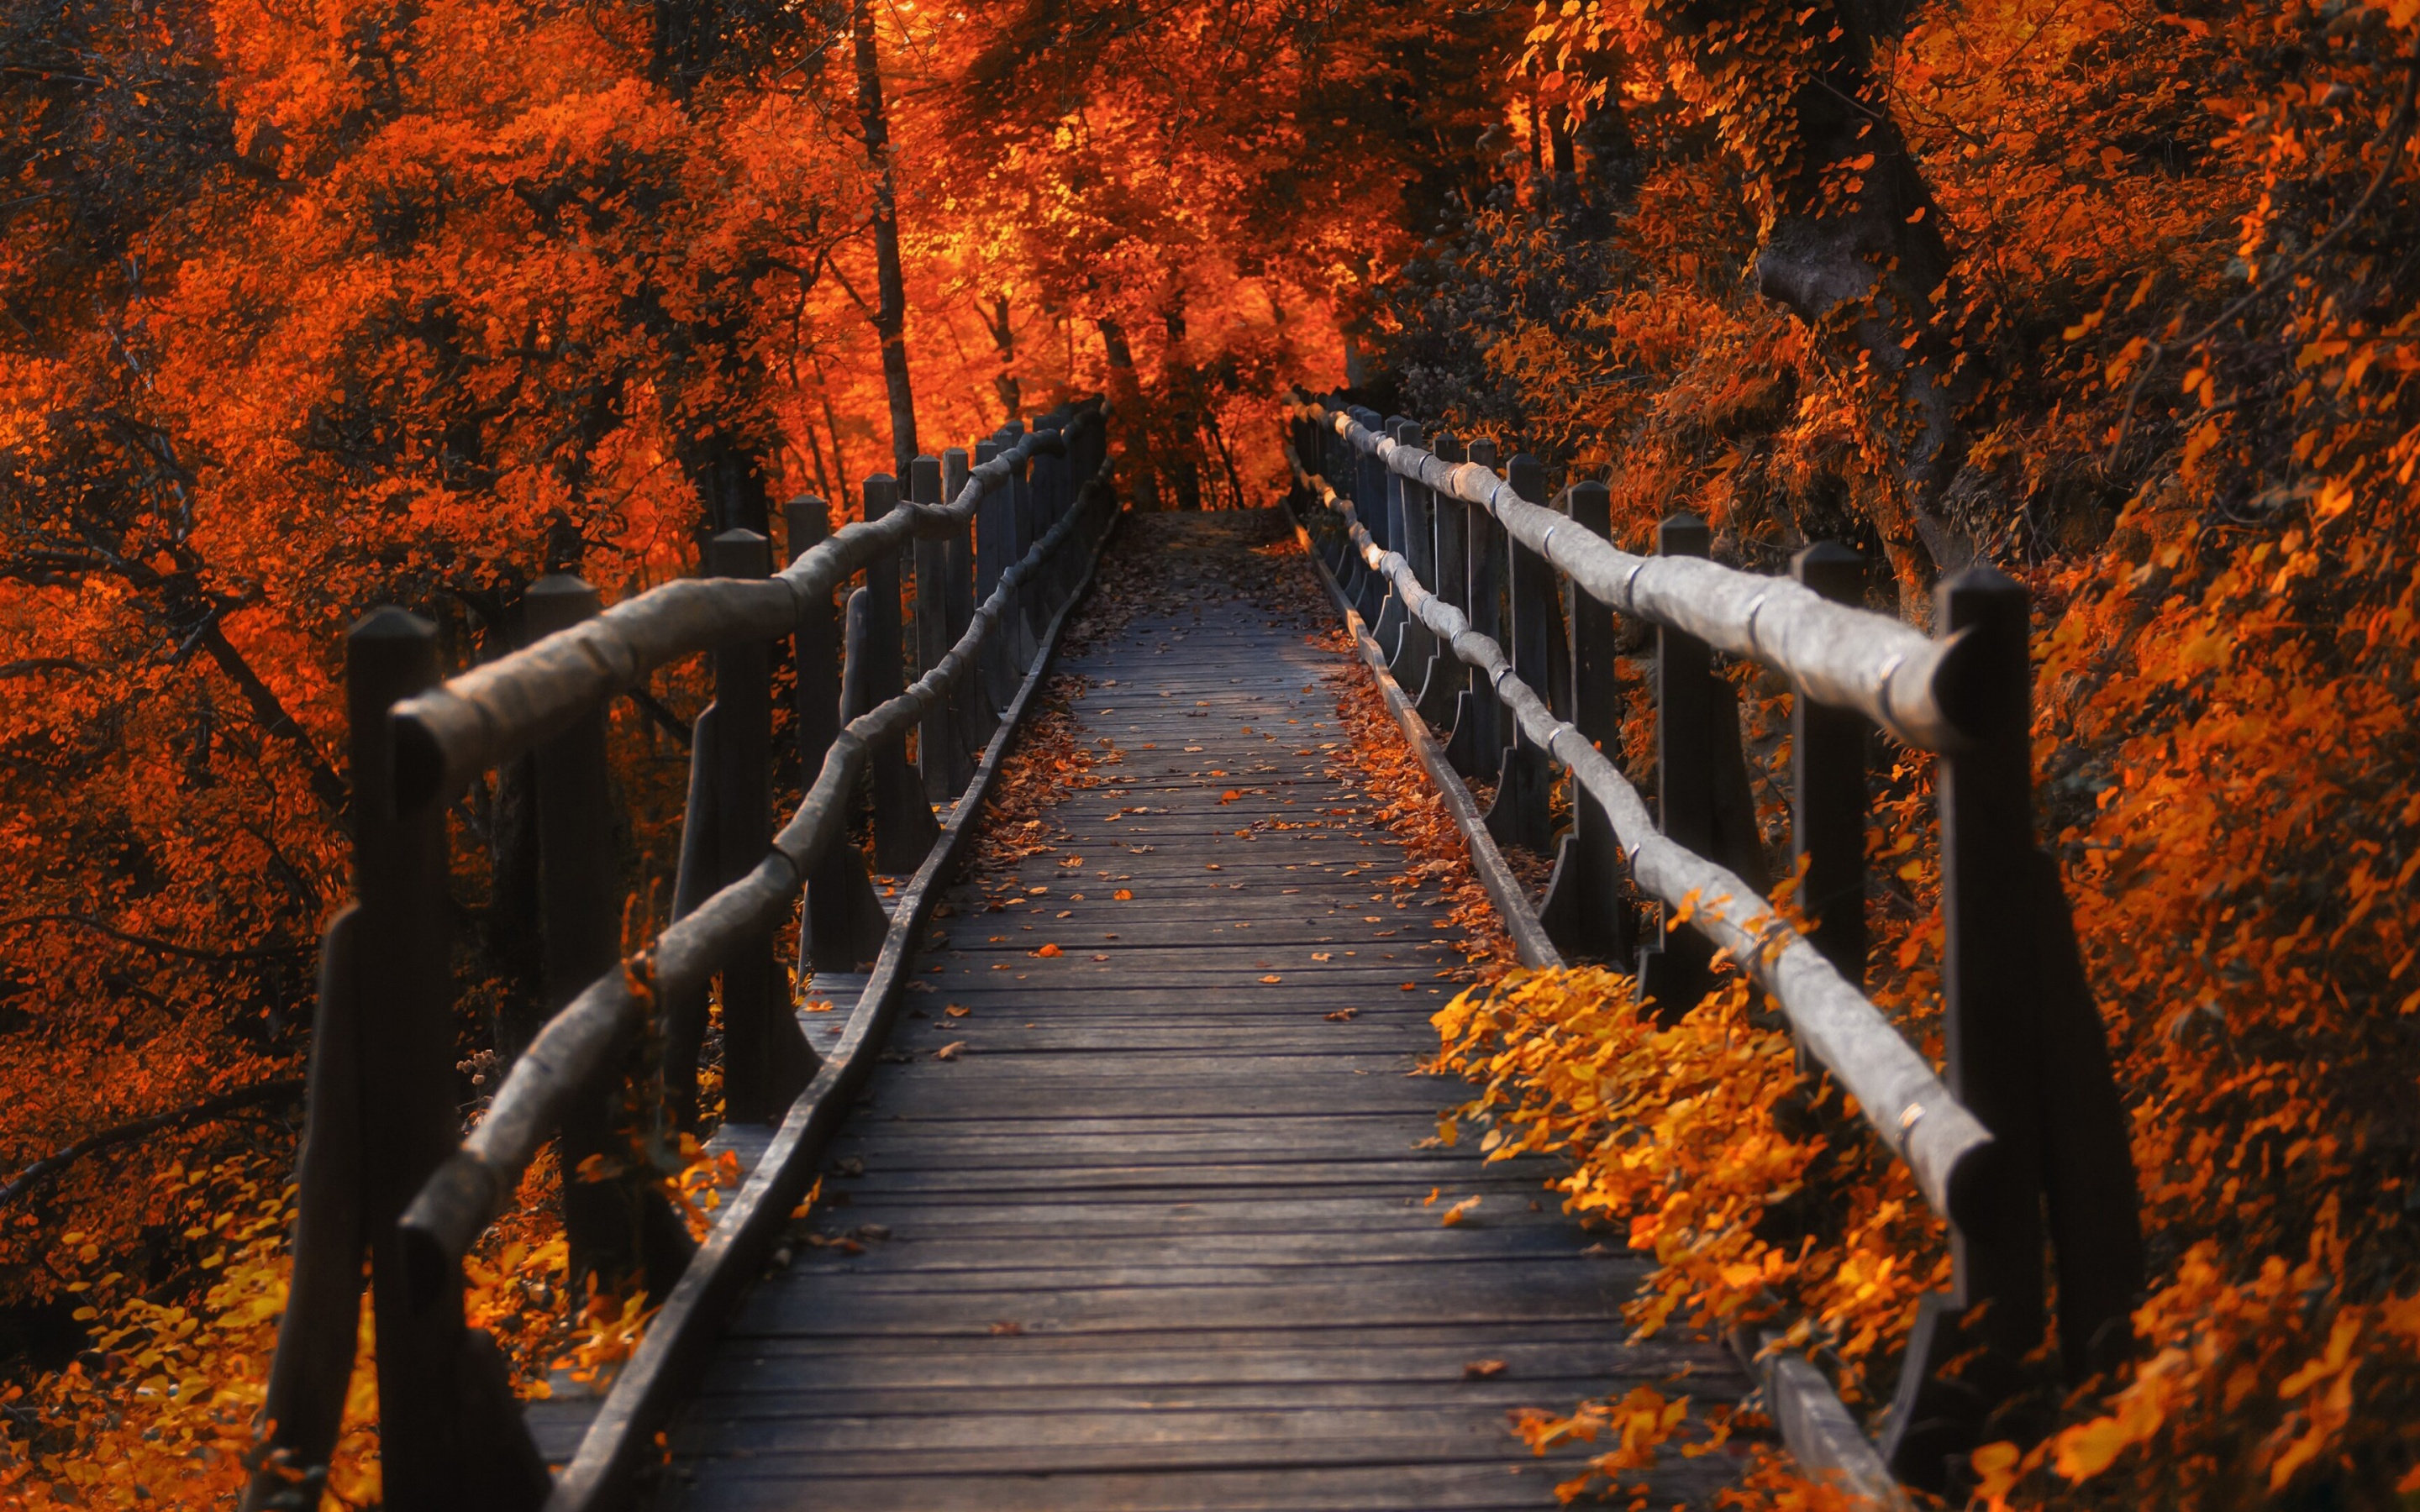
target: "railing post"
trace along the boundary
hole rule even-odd
[[[1596,799],[1575,782],[1573,795],[1574,825],[1559,844],[1555,871],[1538,916],[1559,951],[1622,962],[1635,949],[1628,907],[1622,896],[1623,862],[1609,817]],[[1611,609],[1567,583],[1565,593],[1572,653],[1573,724],[1594,748],[1618,756],[1621,733],[1621,705],[1615,625]],[[1603,538],[1611,534],[1609,490],[1602,483],[1575,484],[1568,492],[1569,514],[1575,524]]]
[[[1428,574],[1424,579],[1446,604],[1468,615],[1468,583],[1465,552],[1467,506],[1452,495],[1423,488],[1432,512]],[[1435,726],[1449,726],[1454,718],[1460,698],[1469,685],[1468,668],[1450,647],[1431,635],[1432,653],[1422,673],[1417,702],[1423,717]],[[1450,433],[1438,433],[1430,442],[1430,450],[1443,462],[1459,463],[1466,459],[1462,443]]]
[[[1515,540],[1508,544],[1511,572],[1508,598],[1512,621],[1509,655],[1513,673],[1544,698],[1550,697],[1551,671],[1550,636],[1559,630],[1555,571],[1544,560]],[[1486,827],[1499,844],[1522,846],[1543,855],[1550,853],[1553,841],[1550,802],[1551,771],[1544,752],[1515,728],[1498,761],[1498,788],[1486,816]],[[1508,482],[1518,496],[1534,503],[1544,491],[1544,471],[1535,458],[1517,453],[1507,464]]]
[[[1502,644],[1502,593],[1507,575],[1505,532],[1492,513],[1475,506],[1466,506],[1466,610],[1474,631]],[[1484,679],[1472,676],[1459,701],[1447,754],[1459,770],[1477,780],[1497,780],[1505,742],[1500,703],[1494,687]],[[1469,443],[1467,459],[1493,471],[1497,461],[1495,442],[1480,439]]]
[[[1432,593],[1437,588],[1431,491],[1422,482],[1390,471],[1401,550],[1414,578]],[[1417,695],[1438,648],[1436,637],[1405,605],[1389,661],[1389,671],[1408,692]],[[1416,422],[1404,421],[1393,427],[1397,445],[1417,448],[1422,445],[1423,430]]]
[[[771,834],[770,644],[745,640],[713,654],[717,739],[713,755],[715,886],[719,888],[747,874],[769,854]],[[725,1121],[775,1123],[811,1079],[818,1062],[796,1023],[769,934],[752,936],[724,958],[721,965]],[[762,579],[770,573],[769,547],[764,535],[752,531],[729,531],[716,536],[709,545],[707,573],[719,579]]]
[[[845,833],[828,846],[808,879],[802,912],[797,980],[803,990],[814,972],[851,972],[877,956],[888,924],[865,873],[861,855]],[[794,719],[803,790],[813,785],[840,730],[842,646],[839,607],[829,599],[802,613],[792,639],[796,671]],[[809,495],[792,499],[784,507],[787,549],[792,559],[829,537],[829,508],[822,499]]]
[[[1718,699],[1711,650],[1703,641],[1668,625],[1656,631],[1656,738],[1659,829],[1668,839],[1701,856],[1715,856],[1714,719]],[[1693,1008],[1711,984],[1712,949],[1696,931],[1672,925],[1667,909],[1641,947],[1637,980],[1642,993],[1655,999],[1665,1018],[1676,1018]],[[1711,549],[1711,532],[1694,516],[1679,513],[1658,526],[1658,554],[1707,558]]]
[[[904,738],[869,753],[874,794],[876,868],[900,876],[915,872],[939,833],[914,772],[904,760]],[[864,709],[871,710],[904,690],[899,557],[892,551],[881,551],[864,568],[868,608]],[[898,501],[897,482],[888,474],[874,474],[863,484],[863,518],[870,522],[888,517]]]
[[[400,1512],[534,1508],[551,1486],[520,1417],[502,1354],[484,1332],[465,1328],[458,1266],[418,1291],[406,1263],[396,1219],[429,1174],[453,1149],[458,1136],[448,940],[446,816],[440,799],[400,812],[396,805],[390,706],[439,681],[435,626],[400,609],[384,609],[356,625],[348,646],[348,697],[354,797],[356,890],[360,900],[354,999],[359,1003],[363,1218],[370,1247],[385,1504]]]
[[[1034,540],[1042,539],[1063,516],[1066,508],[1064,458],[1038,449],[1029,463],[1035,503]],[[1033,621],[1038,635],[1046,631],[1063,601],[1067,588],[1067,559],[1063,556],[1042,563],[1036,576],[1036,613]],[[1060,430],[1056,411],[1037,419],[1033,427],[1036,436]]]
[[[551,1017],[619,961],[621,887],[603,711],[598,708],[534,753],[538,863],[538,906],[545,1015]],[[613,1110],[620,1104],[619,1066],[566,1113],[562,1135],[561,1209],[574,1284],[592,1275],[608,1290],[644,1258],[650,1293],[661,1295],[687,1258],[688,1236],[636,1172],[619,1180],[583,1180],[577,1172],[587,1157],[614,1157]],[[555,573],[534,583],[524,600],[525,625],[532,643],[593,617],[601,607],[596,592],[577,576]]]
[[[940,537],[919,537],[914,544],[914,623],[917,656],[914,668],[920,676],[939,664],[952,644],[948,623],[949,543]],[[918,722],[918,764],[926,799],[935,805],[950,802],[970,774],[953,717],[953,700],[943,699]],[[944,502],[943,468],[939,457],[919,456],[912,466],[910,498],[915,503],[932,506]]]
[[[1008,483],[1015,528],[1010,553],[1002,570],[1022,561],[1041,532],[1037,525],[1031,455],[1012,470]],[[1036,612],[1040,590],[1037,578],[1029,578],[1016,593],[1013,618],[1015,628],[1013,662],[1019,683],[1038,654],[1044,623]],[[1021,421],[1010,421],[1001,430],[1004,449],[1015,448],[1026,430]]]
[[[1811,942],[1851,983],[1863,988],[1868,947],[1865,913],[1868,721],[1856,712],[1820,704],[1800,691],[1793,693],[1791,729],[1793,799],[1792,849],[1805,867],[1797,903],[1809,922]],[[1831,601],[1856,606],[1864,600],[1864,569],[1859,554],[1840,543],[1828,541],[1808,546],[1794,556],[1790,566],[1794,579]]]
[[[1383,533],[1373,526],[1371,532],[1382,548],[1410,558],[1406,492],[1411,484],[1387,465],[1382,455],[1373,453],[1369,458],[1381,502],[1373,513],[1385,519]],[[1391,581],[1382,580],[1383,602],[1373,634],[1380,646],[1388,671],[1400,684],[1406,675],[1403,652],[1408,636],[1417,635],[1419,630]],[[1400,443],[1408,436],[1415,445],[1420,433],[1416,424],[1401,417],[1388,418],[1381,434]]]
[[[1014,495],[1003,480],[987,486],[978,505],[975,522],[974,597],[978,605],[989,600],[1006,568],[1015,561]],[[1013,653],[1016,615],[1013,605],[984,642],[982,671],[992,710],[1004,712],[1012,701],[1018,679]],[[1006,448],[998,439],[986,439],[977,444],[974,460],[979,467],[993,460]],[[1002,713],[994,712],[987,733],[996,733]]]
[[[1354,482],[1350,490],[1358,518],[1374,545],[1381,550],[1390,549],[1388,509],[1389,475],[1375,452],[1363,453],[1348,440],[1344,441]],[[1385,648],[1388,644],[1378,628],[1388,614],[1392,596],[1390,582],[1381,574],[1364,566],[1360,597],[1357,605],[1372,636]],[[1373,411],[1357,407],[1351,413],[1363,428],[1375,434],[1384,431],[1387,423]]]
[[[2033,997],[2033,909],[2027,906],[2026,883],[2032,866],[2028,607],[2024,588],[1990,568],[1975,567],[1946,579],[1935,589],[1936,633],[1964,632],[1971,641],[1950,698],[1970,747],[1941,758],[1936,780],[1940,817],[1946,1077],[1953,1093],[1991,1132],[1995,1143],[1992,1181],[1964,1222],[1951,1225],[1952,1289],[1922,1299],[1883,1448],[1893,1471],[1918,1487],[1940,1488],[1978,1438],[1986,1412],[2021,1387],[2024,1357],[2041,1342],[2045,1326],[2040,1182],[2040,1024]],[[1944,1372],[1961,1355],[1967,1356],[1953,1380]],[[1981,1309],[1971,1330],[1962,1320]]]
[[[951,696],[952,726],[957,740],[958,776],[951,795],[964,791],[996,720],[988,701],[988,692],[980,658],[961,675]],[[974,604],[974,517],[970,515],[965,526],[952,533],[945,543],[945,637],[948,646],[955,646],[970,627]],[[954,447],[943,452],[943,501],[954,505],[971,479],[967,450]]]

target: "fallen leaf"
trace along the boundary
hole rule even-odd
[[[1508,1368],[1507,1361],[1499,1359],[1487,1359],[1466,1363],[1462,1374],[1466,1380],[1492,1379],[1505,1373]]]
[[[1218,863],[1207,863],[1204,870],[1213,871],[1222,871],[1221,865]]]
[[[946,1015],[953,1018],[960,1018],[970,1015],[970,1010],[963,1006],[955,1005],[949,1005],[943,1010]]]
[[[954,1041],[937,1050],[934,1058],[942,1061],[950,1061],[959,1058],[966,1049],[966,1041]]]
[[[1406,992],[1412,992],[1417,990],[1417,983],[1409,982],[1404,982],[1400,984],[1400,990]]]
[[[1333,958],[1333,953],[1328,951],[1317,951],[1311,953],[1311,959],[1315,962],[1330,962]]]
[[[1063,953],[1060,947],[1054,943],[1047,943],[1031,953],[1037,957],[1047,958],[1059,957]]]
[[[1132,901],[1134,895],[1130,889],[1119,888],[1113,894],[1113,901]]]
[[[1280,982],[1281,979],[1279,975],[1263,975],[1259,980],[1263,984],[1275,984]]]
[[[1343,1009],[1328,1012],[1324,1015],[1326,1020],[1335,1022],[1349,1022],[1357,1016],[1359,1009],[1348,1007]]]
[[[1219,800],[1222,805],[1237,801],[1242,795],[1236,790],[1230,789],[1222,793]]]
[[[989,1330],[992,1335],[998,1336],[1012,1336],[1023,1335],[1025,1331],[1021,1323],[1010,1319],[992,1323]]]
[[[1441,1226],[1453,1227],[1460,1225],[1467,1214],[1481,1204],[1481,1196],[1474,1195],[1451,1205],[1441,1217]]]

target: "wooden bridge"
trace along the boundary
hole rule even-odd
[[[1938,639],[1842,604],[1841,564],[1815,550],[1793,582],[1714,567],[1693,521],[1668,521],[1659,557],[1613,547],[1601,487],[1545,494],[1535,465],[1361,412],[1302,405],[1287,421],[1296,483],[1282,511],[1118,518],[1102,411],[1086,406],[934,460],[865,485],[863,520],[830,534],[821,500],[784,509],[786,569],[772,575],[764,520],[712,541],[707,573],[603,610],[576,579],[538,584],[530,649],[441,683],[428,626],[382,609],[349,644],[358,898],[326,939],[291,1292],[268,1395],[272,1447],[251,1504],[316,1506],[343,1405],[368,1255],[386,1504],[396,1508],[1546,1507],[1572,1458],[1530,1458],[1505,1416],[1653,1381],[1712,1402],[1760,1390],[1792,1451],[1876,1505],[1900,1502],[1895,1475],[1931,1486],[2023,1386],[2045,1327],[2044,1223],[2057,1268],[2057,1349],[2071,1373],[2118,1350],[2141,1261],[2123,1127],[2055,880],[2029,836],[2024,595],[1987,573],[1947,587]],[[1542,1172],[1427,1140],[1454,1089],[1416,1072],[1460,957],[1345,763],[1337,683],[1373,677],[1439,788],[1527,964],[1632,959],[1659,1002],[1694,1002],[1722,951],[1745,967],[1953,1227],[1958,1288],[1928,1303],[1882,1445],[1866,1441],[1810,1363],[1732,1341],[1628,1340],[1619,1311],[1646,1269],[1540,1200]],[[481,772],[535,763],[550,1020],[467,1134],[457,1115],[444,944],[445,805]],[[492,1343],[463,1321],[461,1264],[545,1144],[565,1165],[628,1161],[632,1174],[567,1186],[563,1218],[581,1273],[643,1273],[662,1311],[601,1396],[568,1391],[522,1410]],[[1943,753],[1950,1061],[1945,1082],[1862,995],[1864,746],[1869,724]],[[641,955],[621,961],[602,709],[658,666],[710,655],[717,699],[697,725],[674,923]],[[1771,916],[1719,652],[1775,664],[1798,687],[1794,795],[1814,930],[1804,937]],[[1012,857],[981,851],[985,797],[1054,668],[1078,691],[1063,712],[1092,759]],[[694,1247],[631,1149],[701,1125],[700,1068],[719,1064],[723,1101],[714,1138],[748,1173]],[[1615,611],[1655,625],[1661,828],[1598,747],[1621,733],[1610,656]],[[788,640],[804,793],[774,829],[770,648]],[[1113,527],[1152,586],[1063,645]],[[1705,1500],[1730,1472],[1716,1456],[1671,1461],[1648,1477],[1659,1501]],[[1559,856],[1542,903],[1512,879],[1496,838]],[[1547,796],[1557,766],[1571,783],[1574,823],[1558,838]],[[802,943],[795,973],[772,942],[795,909]],[[870,799],[874,875],[847,830]],[[1482,813],[1463,777],[1494,783]]]

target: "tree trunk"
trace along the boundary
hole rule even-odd
[[[1827,64],[1791,101],[1801,148],[1797,173],[1769,183],[1775,216],[1754,263],[1760,290],[1816,324],[1848,314],[1848,327],[1876,370],[1897,381],[1900,401],[1884,437],[1904,474],[1907,508],[1876,519],[1898,577],[1903,609],[1928,603],[1933,577],[1970,561],[1974,549],[1963,531],[1941,514],[1949,486],[1964,463],[1970,440],[1961,411],[1973,393],[1972,369],[1960,367],[1956,327],[1943,313],[1956,304],[1954,270],[1936,208],[1895,117],[1876,104],[1869,61],[1876,38],[1892,23],[1885,8],[1849,1],[1838,7],[1840,25],[1826,49]],[[1848,167],[1869,154],[1873,162],[1861,171]]]
[[[876,24],[870,0],[853,0],[852,25],[861,126],[868,160],[876,179],[873,225],[877,269],[877,307],[872,319],[880,343],[894,453],[894,475],[905,483],[920,452],[904,333],[905,294],[899,243],[895,178],[879,69]]]

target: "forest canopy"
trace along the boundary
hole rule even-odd
[[[1975,1460],[1978,1494],[2023,1504],[2391,1505],[2420,1491],[2420,923],[2408,898],[2420,860],[2418,399],[2420,193],[2412,183],[2420,8],[2410,0],[1550,1],[1532,6],[721,0],[21,0],[0,10],[0,841],[10,864],[0,926],[0,1496],[232,1505],[274,1327],[319,932],[349,893],[342,666],[345,627],[390,603],[433,621],[454,670],[520,647],[529,586],[574,569],[613,601],[699,569],[702,540],[808,492],[848,519],[862,478],[1094,393],[1118,413],[1119,489],[1136,509],[1263,508],[1284,486],[1278,414],[1291,390],[1334,391],[1540,457],[1553,481],[1603,480],[1625,546],[1684,508],[1712,523],[1719,560],[1771,573],[1808,541],[1844,539],[1872,560],[1870,606],[1921,622],[1941,576],[1989,561],[2035,594],[2039,800],[2112,1032],[2152,1252],[2137,1363]],[[1724,1230],[1646,1221],[1671,1194],[1591,1165],[1556,1063],[1532,1062],[1517,1113],[1665,1265],[1657,1319],[1747,1317],[1713,1255],[1789,1286],[1854,1404],[1883,1400],[1911,1312],[1941,1237],[1885,1174],[1801,1146],[1783,1180],[1830,1183],[1854,1216],[1792,1254],[1758,1237],[1759,1187]],[[535,1011],[531,804],[508,771],[477,785],[454,814],[462,1103],[472,1109]],[[689,668],[613,708],[613,770],[629,801],[634,918],[671,887],[687,722],[710,694]],[[563,1296],[561,1243],[536,1219],[481,1261],[494,1288],[551,1275],[551,1304],[490,1309],[525,1379],[619,1336]],[[1891,1006],[1920,1038],[1937,991],[1937,878],[1907,816],[1875,914]],[[1541,994],[1470,1032],[1473,1057],[1577,1035],[1662,1068],[1668,1103],[1690,1103],[1686,1045],[1633,1045],[1592,996]],[[1703,1103],[1732,1121],[1673,1129],[1670,1149],[1717,1151],[1773,1117],[1781,1081]],[[361,1403],[339,1495],[376,1499]],[[1931,779],[1910,764],[1877,787],[1916,817]]]

